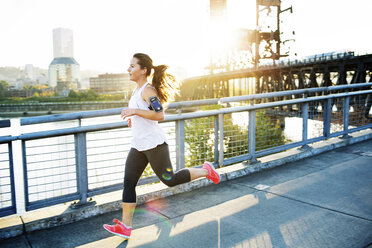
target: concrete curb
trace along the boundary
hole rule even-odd
[[[1,218],[0,223],[0,240],[21,235],[24,233],[45,229],[71,223],[88,218],[110,212],[121,210],[121,191],[111,193],[95,197],[96,205],[87,206],[76,209],[69,208],[70,203],[50,207],[28,212],[21,216],[13,216]],[[252,164],[241,163],[217,169],[221,174],[221,181],[226,181],[241,177],[264,170],[272,168],[309,157],[341,147],[371,139],[372,139],[372,130],[364,130],[364,131],[353,133],[351,137],[346,139],[334,138],[312,144],[310,148],[304,151],[298,149],[294,149],[271,155],[260,158],[260,161]],[[145,185],[137,188],[138,200],[138,205],[154,200],[194,190],[211,184],[213,183],[204,178],[170,188],[162,184]]]

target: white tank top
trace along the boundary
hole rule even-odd
[[[131,146],[139,151],[143,151],[151,149],[165,142],[168,143],[166,136],[164,132],[159,125],[157,121],[150,120],[136,115],[134,115],[130,117],[131,119],[132,130],[133,140],[132,138]],[[134,90],[128,105],[129,108],[136,108],[145,110],[149,110],[149,105],[143,100],[142,95],[143,90],[147,87],[151,87],[147,81],[143,86],[139,89]]]

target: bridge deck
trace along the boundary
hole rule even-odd
[[[0,247],[149,247],[365,247],[372,243],[372,139],[324,153],[279,167],[207,187],[155,201],[141,207],[135,212],[134,223],[135,229],[129,242],[111,235],[102,229],[102,224],[111,222],[112,218],[120,218],[121,213],[118,211],[71,224],[31,233],[6,240],[0,241]]]

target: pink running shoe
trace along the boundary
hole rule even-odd
[[[218,172],[216,170],[211,162],[208,162],[206,161],[203,166],[202,168],[207,170],[208,172],[208,176],[205,178],[212,180],[214,184],[218,184],[220,181],[220,176]]]
[[[115,225],[109,225],[105,224],[103,225],[104,229],[111,233],[121,237],[124,238],[129,239],[131,234],[132,228],[130,227],[131,228],[126,227],[123,223],[116,219],[113,219],[113,222],[118,223]]]

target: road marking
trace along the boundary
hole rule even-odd
[[[254,187],[254,188],[258,190],[264,190],[268,188],[270,188],[270,186],[261,184],[259,184]]]
[[[360,153],[361,156],[367,156],[372,157],[372,152],[363,152],[365,153]]]

